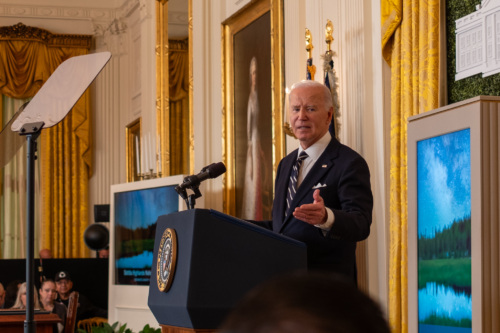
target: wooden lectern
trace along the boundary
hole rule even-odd
[[[15,311],[4,310],[0,312],[0,332],[5,333],[24,333],[24,324],[26,317],[25,310]],[[61,322],[61,320],[57,314],[51,313],[35,313],[34,318],[36,325],[36,329],[37,333],[53,333],[53,329],[54,325]]]
[[[195,209],[158,217],[157,223],[154,258],[149,291],[148,305],[160,325],[163,333],[172,333],[215,332],[229,312],[245,293],[262,282],[274,276],[288,272],[307,269],[306,247],[304,243],[282,236],[260,227],[213,210]]]

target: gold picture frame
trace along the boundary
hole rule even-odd
[[[127,182],[137,181],[141,180],[140,174],[141,170],[141,163],[140,159],[141,153],[141,134],[142,130],[141,123],[141,118],[138,118],[126,126],[126,170]]]
[[[170,113],[170,98],[169,94],[170,80],[169,59],[171,51],[169,47],[168,16],[168,0],[157,0],[155,9],[156,13],[156,44],[155,48],[156,60],[156,116],[158,141],[157,143],[159,152],[158,169],[162,171],[161,177],[164,177],[180,173],[194,174],[194,134],[193,130],[194,126],[193,121],[193,34],[192,13],[193,7],[192,0],[187,0],[188,12],[188,61],[189,63],[188,76],[189,83],[188,112],[182,114],[182,118],[180,121],[186,128],[179,128],[175,124]],[[188,137],[187,152],[183,150],[183,146],[176,145],[172,138],[180,138]]]
[[[223,209],[225,213],[247,219],[270,219],[274,192],[274,181],[278,164],[285,152],[285,135],[283,129],[284,75],[283,0],[254,0],[222,23],[222,64],[223,124],[223,160],[227,169],[223,179]],[[258,175],[262,179],[258,185],[249,185],[249,175]],[[248,200],[249,197],[255,197],[249,188],[254,188],[254,193],[260,189],[260,198]],[[248,209],[249,205],[256,212],[254,216]],[[258,116],[252,116],[254,108],[258,110]],[[255,84],[252,80],[252,73],[256,73]],[[261,153],[255,151],[259,145]]]

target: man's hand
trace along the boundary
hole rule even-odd
[[[305,204],[295,208],[293,216],[298,219],[312,225],[322,224],[326,222],[327,218],[327,213],[325,207],[324,202],[320,194],[320,190],[316,189],[313,194],[313,198],[314,200],[312,204]]]

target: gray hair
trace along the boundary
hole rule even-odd
[[[314,87],[320,89],[323,95],[323,99],[325,108],[328,110],[333,106],[332,96],[330,91],[325,85],[320,83],[320,82],[312,80],[303,80],[298,82],[297,82],[292,85],[289,95],[289,98],[294,89],[301,88],[305,88]]]

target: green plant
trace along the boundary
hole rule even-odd
[[[91,333],[133,333],[132,329],[126,328],[126,323],[120,326],[119,322],[116,322],[111,325],[107,323],[104,323],[103,326],[93,326]],[[161,333],[161,328],[156,328],[150,327],[149,324],[146,324],[143,329],[137,333]],[[87,333],[87,331],[83,329],[78,329],[77,332],[80,333]]]
[[[144,328],[138,333],[161,333],[161,329],[159,328],[154,328],[149,326],[149,324],[146,324]]]

